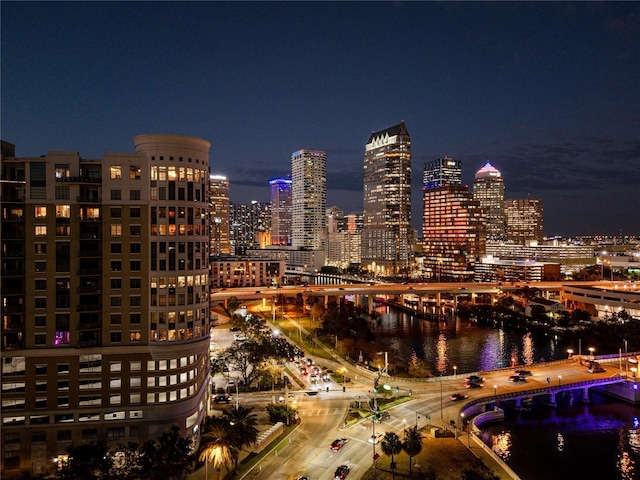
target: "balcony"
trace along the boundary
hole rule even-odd
[[[61,177],[56,177],[56,182],[63,183],[80,183],[99,184],[102,182],[101,178],[86,177],[74,176],[66,176]]]
[[[100,304],[81,304],[77,305],[77,311],[80,312],[100,311],[102,309],[101,308]]]
[[[77,203],[92,203],[90,204],[97,203],[101,203],[101,199],[99,196],[91,195],[81,195],[76,198]]]

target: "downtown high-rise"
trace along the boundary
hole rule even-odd
[[[484,166],[476,172],[473,187],[473,197],[484,211],[486,219],[486,232],[487,240],[492,241],[498,241],[505,240],[506,236],[505,201],[504,197],[505,191],[504,181],[499,170],[496,169],[489,161]]]
[[[210,186],[210,208],[209,212],[211,233],[210,253],[212,256],[227,255],[231,253],[230,240],[230,225],[229,220],[230,216],[229,181],[225,176],[219,175],[211,175],[209,180]]]
[[[290,245],[292,234],[292,180],[289,178],[276,178],[269,181],[270,191],[271,215],[271,245]]]
[[[365,146],[364,167],[364,194],[361,260],[362,266],[376,275],[394,275],[408,272],[413,259],[413,235],[411,224],[411,139],[405,124],[401,123],[371,134]]]
[[[474,200],[467,186],[461,184],[461,163],[448,157],[444,157],[437,160],[425,163],[423,175],[423,239],[424,275],[440,281],[470,281],[473,277],[475,264],[479,257],[484,254],[486,243],[485,215],[478,202]]]
[[[3,142],[1,179],[2,197],[2,411],[2,478],[21,472],[44,473],[55,465],[51,460],[66,461],[67,447],[84,443],[102,443],[108,446],[133,442],[141,444],[178,425],[182,437],[195,436],[205,416],[208,396],[209,358],[209,141],[177,135],[142,135],[134,138],[135,153],[108,153],[99,159],[86,159],[71,151],[52,151],[40,157],[15,158],[15,147]]]
[[[326,153],[323,151],[307,149],[302,149],[292,154],[291,159],[292,184],[291,189],[292,217],[292,248],[297,249],[323,251],[326,238]]]

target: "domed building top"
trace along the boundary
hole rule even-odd
[[[493,167],[490,162],[486,162],[486,163],[481,169],[476,172],[475,178],[498,177],[502,177],[500,171]]]

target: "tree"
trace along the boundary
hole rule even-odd
[[[398,435],[394,432],[386,432],[384,437],[381,442],[381,449],[384,454],[391,457],[391,463],[392,477],[395,478],[395,466],[394,456],[402,452],[403,449],[403,445]]]
[[[471,468],[465,468],[460,475],[459,480],[500,480],[500,476],[496,475],[490,468],[483,464],[481,460],[476,459]]]
[[[418,455],[422,450],[422,436],[420,432],[417,428],[417,426],[413,426],[415,427],[409,429],[405,429],[404,434],[405,438],[402,447],[409,457],[409,462],[410,472],[412,472],[412,458]]]
[[[230,428],[220,423],[209,427],[207,432],[203,434],[200,443],[200,449],[199,460],[205,462],[205,471],[210,463],[216,469],[218,480],[220,477],[220,470],[224,466],[228,471],[234,463],[237,462],[239,451]]]
[[[268,404],[266,408],[269,416],[270,421],[274,423],[279,422],[287,423],[295,417],[297,410],[291,406],[283,404]]]
[[[184,480],[191,469],[191,439],[180,437],[178,426],[173,426],[169,432],[164,432],[160,438],[146,442],[140,449],[142,469],[141,479],[146,480]]]
[[[226,306],[226,310],[230,317],[232,318],[234,314],[234,312],[238,309],[241,304],[241,301],[235,296],[230,296],[227,300]]]
[[[70,446],[67,450],[69,460],[59,468],[54,477],[58,480],[73,480],[82,478],[88,480],[105,478],[111,467],[111,460],[104,445],[90,444],[82,444],[75,446]]]
[[[249,341],[241,344],[234,342],[231,347],[226,350],[224,355],[226,362],[241,374],[244,385],[247,387],[262,375],[262,363],[264,355],[264,350],[261,344],[255,341]]]
[[[231,408],[223,413],[223,418],[228,421],[230,428],[231,435],[239,451],[246,446],[254,444],[257,440],[258,436],[257,421],[257,417],[252,408],[241,406]],[[238,457],[236,456],[235,460],[237,468]]]

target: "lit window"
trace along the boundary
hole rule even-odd
[[[115,224],[117,225],[111,225],[110,227],[111,235],[114,236],[121,236],[122,234],[122,225]]]
[[[139,180],[141,177],[141,170],[140,166],[135,165],[131,165],[130,168],[130,179],[135,180]]]
[[[56,218],[70,218],[70,205],[57,205],[56,208]]]
[[[122,177],[122,167],[118,165],[114,165],[110,167],[110,178],[113,179],[121,179]]]
[[[38,218],[46,218],[46,206],[36,206],[35,209],[35,217]]]

